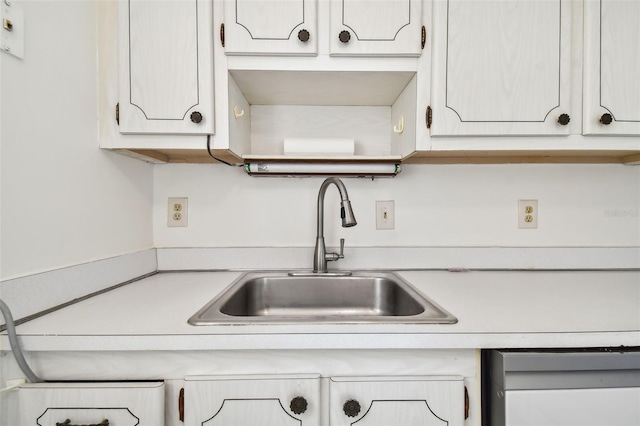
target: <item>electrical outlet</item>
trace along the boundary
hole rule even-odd
[[[523,229],[537,229],[538,225],[538,218],[539,214],[538,207],[538,200],[518,200],[518,228]]]
[[[168,227],[188,227],[188,197],[180,197],[178,198],[169,198],[168,201],[167,224]]]
[[[395,224],[394,201],[376,201],[376,229],[381,230],[391,230],[395,228]]]

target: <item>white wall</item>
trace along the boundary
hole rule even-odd
[[[97,101],[96,1],[22,1],[27,29],[24,61],[0,52],[1,110],[0,279],[7,279],[154,247],[312,247],[315,232],[315,210],[317,191],[322,179],[258,179],[222,165],[151,165],[98,149]],[[333,245],[343,236],[350,246],[585,246],[589,247],[640,246],[640,167],[616,165],[531,165],[408,165],[396,179],[346,180],[360,225],[350,229],[338,228],[337,192],[331,187],[327,195],[326,244]],[[516,205],[518,198],[537,198],[540,206],[539,230],[518,230],[516,226]],[[166,228],[166,201],[169,196],[189,196],[189,228]],[[375,200],[396,200],[396,230],[376,232],[374,224]]]
[[[96,3],[89,1],[21,1],[25,18],[25,58],[21,60],[0,52],[1,82],[1,134],[0,279],[7,279],[145,249],[153,247],[152,226],[152,165],[98,149],[97,96]]]
[[[339,226],[339,199],[335,188],[329,188],[326,199],[325,234],[327,245],[336,246],[340,237],[345,238],[347,246],[442,246],[578,247],[640,247],[640,167],[619,165],[566,165],[517,164],[511,165],[407,165],[395,179],[344,179],[359,225],[345,230]],[[321,178],[250,178],[240,169],[219,165],[155,165],[154,190],[154,234],[156,247],[312,247],[315,238],[316,200]],[[189,225],[186,229],[166,227],[167,197],[189,196]],[[535,230],[517,229],[517,199],[539,199],[539,228]],[[396,228],[391,231],[375,230],[375,200],[395,200]]]

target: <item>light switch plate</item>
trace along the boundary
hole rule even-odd
[[[0,49],[4,52],[21,59],[24,57],[24,39],[25,35],[24,18],[23,10],[19,0],[0,0],[0,23],[2,23],[2,28],[0,28]]]
[[[395,228],[395,217],[394,200],[388,201],[376,201],[376,229],[381,230],[391,230]]]

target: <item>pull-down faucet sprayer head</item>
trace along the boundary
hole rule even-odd
[[[341,200],[341,211],[342,227],[351,227],[357,225],[357,222],[354,215],[351,205],[350,200]]]

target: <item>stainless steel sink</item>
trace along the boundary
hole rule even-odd
[[[377,323],[450,324],[458,322],[454,316],[415,289],[397,274],[388,272],[354,272],[349,276],[332,276],[328,274],[312,274],[300,276],[292,276],[285,272],[251,272],[243,275],[191,317],[188,322],[193,325],[288,323]]]

